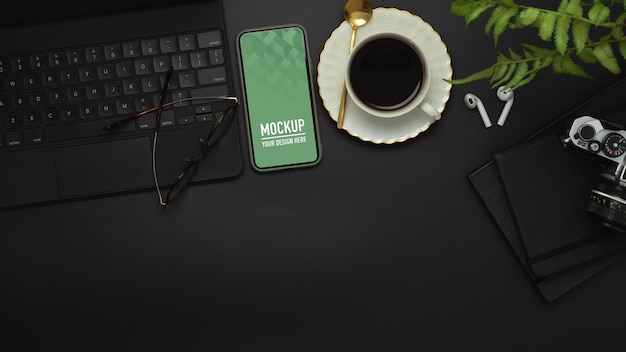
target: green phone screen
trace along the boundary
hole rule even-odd
[[[248,130],[252,161],[255,168],[261,171],[279,168],[310,165],[319,161],[320,154],[315,111],[313,104],[307,52],[304,30],[296,25],[287,27],[255,30],[244,32],[239,36],[239,51],[243,83],[246,101]]]

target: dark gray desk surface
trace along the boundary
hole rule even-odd
[[[531,86],[517,91],[513,109],[505,127],[484,128],[476,111],[467,110],[462,95],[470,91],[480,96],[495,119],[503,105],[484,82],[454,87],[442,119],[423,135],[399,146],[381,147],[362,142],[337,129],[317,98],[324,155],[322,163],[315,168],[266,174],[254,173],[244,154],[245,170],[238,180],[192,187],[178,203],[163,211],[151,192],[0,212],[1,308],[4,334],[29,347],[123,351],[161,350],[180,351],[457,351],[467,349],[489,351],[623,351],[626,308],[626,262],[619,262],[551,304],[544,302],[465,176],[490,158],[494,152],[513,145],[619,78],[598,68],[593,81],[543,73]],[[342,20],[343,1],[261,1],[227,0],[225,6],[234,63],[234,38],[241,29],[296,22],[308,30],[314,68],[326,39]],[[466,29],[463,20],[450,14],[450,1],[374,1],[374,6],[408,9],[434,26],[448,46],[456,78],[482,69],[514,40],[534,41],[534,33],[505,34],[497,50],[478,22]]]

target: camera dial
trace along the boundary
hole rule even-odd
[[[626,138],[620,134],[616,133],[610,133],[605,137],[603,145],[604,151],[609,157],[618,157],[622,155],[626,150]]]

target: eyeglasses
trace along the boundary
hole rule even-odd
[[[133,115],[117,121],[105,127],[104,130],[110,130],[115,129],[137,119],[137,118],[156,111],[156,122],[153,136],[152,153],[152,167],[154,182],[159,199],[160,205],[166,206],[179,196],[181,192],[191,180],[197,169],[199,162],[206,157],[209,148],[217,142],[226,130],[235,113],[236,108],[238,104],[238,98],[229,96],[204,96],[185,98],[180,99],[166,103],[166,97],[169,84],[172,74],[172,68],[170,67],[165,78],[159,100],[159,104],[156,106]],[[171,106],[193,100],[218,100],[231,101],[232,105],[218,115],[215,120],[206,138],[200,138],[199,141],[202,146],[200,155],[195,157],[185,157],[187,164],[172,184],[164,198],[158,180],[156,162],[156,150],[159,130],[161,123],[161,114],[163,109]]]

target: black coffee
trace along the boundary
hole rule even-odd
[[[355,56],[349,73],[353,88],[357,96],[365,103],[373,108],[386,111],[400,108],[410,102],[417,94],[420,89],[423,76],[423,65],[417,53],[408,45],[400,40],[389,38],[380,38],[372,41],[363,46]]]

